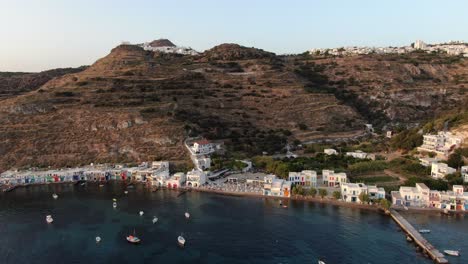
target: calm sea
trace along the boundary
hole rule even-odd
[[[316,263],[321,256],[328,263],[433,263],[415,250],[392,220],[375,212],[297,201],[288,201],[289,208],[281,208],[278,200],[257,198],[233,197],[205,193],[189,192],[179,196],[177,191],[148,192],[137,186],[125,196],[122,184],[114,183],[100,188],[96,185],[81,186],[65,185],[38,186],[19,189],[0,196],[0,263],[216,263],[302,263]],[[134,231],[143,240],[141,245],[128,244],[124,237]],[[180,248],[177,244],[177,238],[181,233],[186,239],[186,248]],[[55,221],[48,225],[44,217],[50,213]],[[112,206],[112,197],[119,201],[116,210]],[[187,221],[183,214],[190,211],[191,218]],[[60,196],[56,201],[50,196],[55,192]],[[154,215],[160,219],[156,224],[151,223]],[[98,245],[95,241],[97,235],[103,239]],[[467,225],[460,224],[466,235]],[[144,216],[139,216],[139,210],[144,211]]]

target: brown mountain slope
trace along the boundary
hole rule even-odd
[[[369,122],[382,125],[394,122],[417,122],[459,102],[466,96],[463,92],[467,68],[463,59],[451,62],[443,56],[436,57],[441,61],[426,61],[411,54],[410,58],[373,55],[343,58],[332,58],[301,56],[280,57],[262,50],[242,47],[234,44],[223,44],[196,56],[186,56],[145,51],[137,46],[123,45],[114,48],[111,53],[83,71],[51,80],[37,90],[2,101],[0,108],[0,170],[14,166],[51,165],[63,166],[95,162],[114,162],[164,159],[187,162],[188,158],[182,143],[187,136],[200,135],[215,139],[224,139],[231,150],[255,155],[265,151],[272,153],[282,148],[288,140],[310,141],[320,138],[351,138],[363,134],[364,123]],[[415,65],[411,58],[426,62]]]
[[[4,99],[25,93],[34,90],[38,88],[53,78],[62,76],[66,74],[79,72],[87,68],[83,66],[78,68],[73,68],[57,69],[45,71],[37,73],[7,72],[0,72],[0,100]]]
[[[310,94],[303,89],[303,81],[285,67],[273,55],[259,56],[256,50],[239,53],[237,49],[219,55],[223,58],[235,57],[240,59],[227,61],[203,57],[181,56],[149,52],[135,46],[121,45],[84,71],[50,81],[39,90],[7,100],[0,107],[0,167],[5,169],[11,166],[32,165],[68,165],[91,162],[133,161],[160,158],[175,160],[188,159],[182,143],[188,134],[227,139],[235,149],[254,153],[271,152],[284,146],[286,137],[305,140],[322,137],[325,132],[331,136],[349,132],[353,135],[362,133],[363,121],[353,109],[340,103],[332,94]],[[299,130],[299,124],[303,125],[308,130]]]

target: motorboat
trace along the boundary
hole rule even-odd
[[[46,218],[46,222],[50,224],[51,223],[53,222],[53,219],[51,215],[47,215]]]
[[[326,264],[323,260],[319,259],[318,262],[318,264]]]
[[[412,238],[411,237],[407,235],[406,238],[406,239],[408,242],[412,242]]]
[[[179,244],[179,245],[183,247],[184,246],[186,241],[184,237],[181,235],[180,236],[179,235],[177,239]]]
[[[128,193],[127,189],[126,191],[124,191],[125,194],[129,194]]]
[[[135,231],[133,235],[131,235],[127,236],[126,239],[129,243],[136,244],[138,244],[142,241],[136,236],[135,235]]]
[[[95,239],[97,244],[98,243],[101,241],[101,237],[97,236]]]
[[[55,193],[53,195],[52,193],[52,197],[55,199],[58,199],[58,195]]]
[[[428,229],[421,229],[420,228],[419,233],[429,233],[432,232]]]
[[[142,212],[141,210],[139,213],[140,216],[143,216],[144,214],[143,210]]]
[[[444,253],[448,255],[455,256],[460,256],[460,255],[459,251],[453,250],[444,250]]]
[[[188,219],[190,218],[190,214],[187,212],[185,212],[185,218]]]
[[[117,199],[115,198],[113,198],[113,202],[117,202]]]
[[[158,218],[156,217],[154,217],[152,221],[154,225],[158,220]]]
[[[116,208],[117,207],[117,203],[115,202],[113,202],[113,208]]]

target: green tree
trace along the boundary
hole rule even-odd
[[[450,167],[454,168],[458,168],[464,165],[463,157],[462,156],[459,151],[456,151],[450,155],[447,161],[447,163]]]
[[[314,197],[317,195],[317,189],[313,188],[310,188],[309,192],[309,196],[310,194],[313,198]]]
[[[359,195],[359,200],[363,203],[368,203],[369,201],[369,195],[367,193],[363,192],[362,191]]]
[[[328,195],[328,193],[326,189],[319,189],[319,194],[322,199],[326,196]]]
[[[297,195],[298,193],[298,191],[296,187],[297,186],[293,186],[292,189],[292,193],[293,195]]]
[[[388,200],[384,198],[385,199],[381,199],[379,203],[380,207],[386,211],[388,211],[391,205],[390,201],[388,201]]]
[[[337,200],[341,199],[341,192],[339,191],[334,191],[333,193],[333,197]]]

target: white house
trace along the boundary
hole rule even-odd
[[[187,175],[186,186],[191,187],[200,187],[200,186],[205,184],[207,180],[206,178],[206,174],[202,171],[193,169],[193,170],[188,172]]]
[[[215,151],[214,145],[212,143],[205,139],[203,139],[195,142],[191,148],[194,154],[207,154],[211,153]]]
[[[340,186],[341,190],[342,200],[348,202],[362,202],[358,196],[362,193],[368,194],[370,200],[374,200],[381,199],[385,198],[385,192],[384,188],[378,188],[377,186],[373,185],[366,186],[365,184],[361,183],[344,183]]]
[[[194,160],[193,158],[196,167],[201,170],[208,170],[211,166],[211,158],[207,156],[200,157],[196,156],[198,157],[194,157]]]
[[[399,191],[394,191],[390,194],[392,194],[392,202],[394,205],[409,206],[416,206],[420,207],[429,205],[430,195],[430,189],[423,183],[416,183],[416,186],[414,187],[401,186]]]
[[[461,175],[463,179],[464,182],[468,182],[468,166],[462,166],[461,169]]]
[[[339,153],[334,149],[324,149],[324,153],[327,155],[336,155]]]
[[[418,148],[418,152],[419,151],[433,152],[442,157],[447,157],[453,150],[461,145],[463,141],[461,137],[456,136],[449,132],[442,131],[435,135],[429,134],[423,135],[423,144]]]
[[[166,181],[166,186],[169,188],[177,188],[181,186],[185,183],[186,179],[186,177],[185,173],[181,172],[177,172],[179,173],[176,173],[172,176]]]
[[[291,193],[291,182],[280,179],[277,179],[275,175],[268,175],[264,177],[264,189],[263,194],[269,196],[286,197],[290,197]]]
[[[304,170],[301,172],[289,172],[289,180],[292,184],[301,185],[305,187],[317,187],[317,175],[316,171],[310,170]]]
[[[369,154],[360,150],[358,150],[354,152],[346,152],[346,156],[351,156],[358,159],[370,159],[374,160],[375,159],[375,155],[371,154]]]
[[[445,178],[446,175],[451,174],[456,172],[456,169],[450,167],[445,163],[432,163],[431,174],[432,177],[437,179],[440,178]]]

